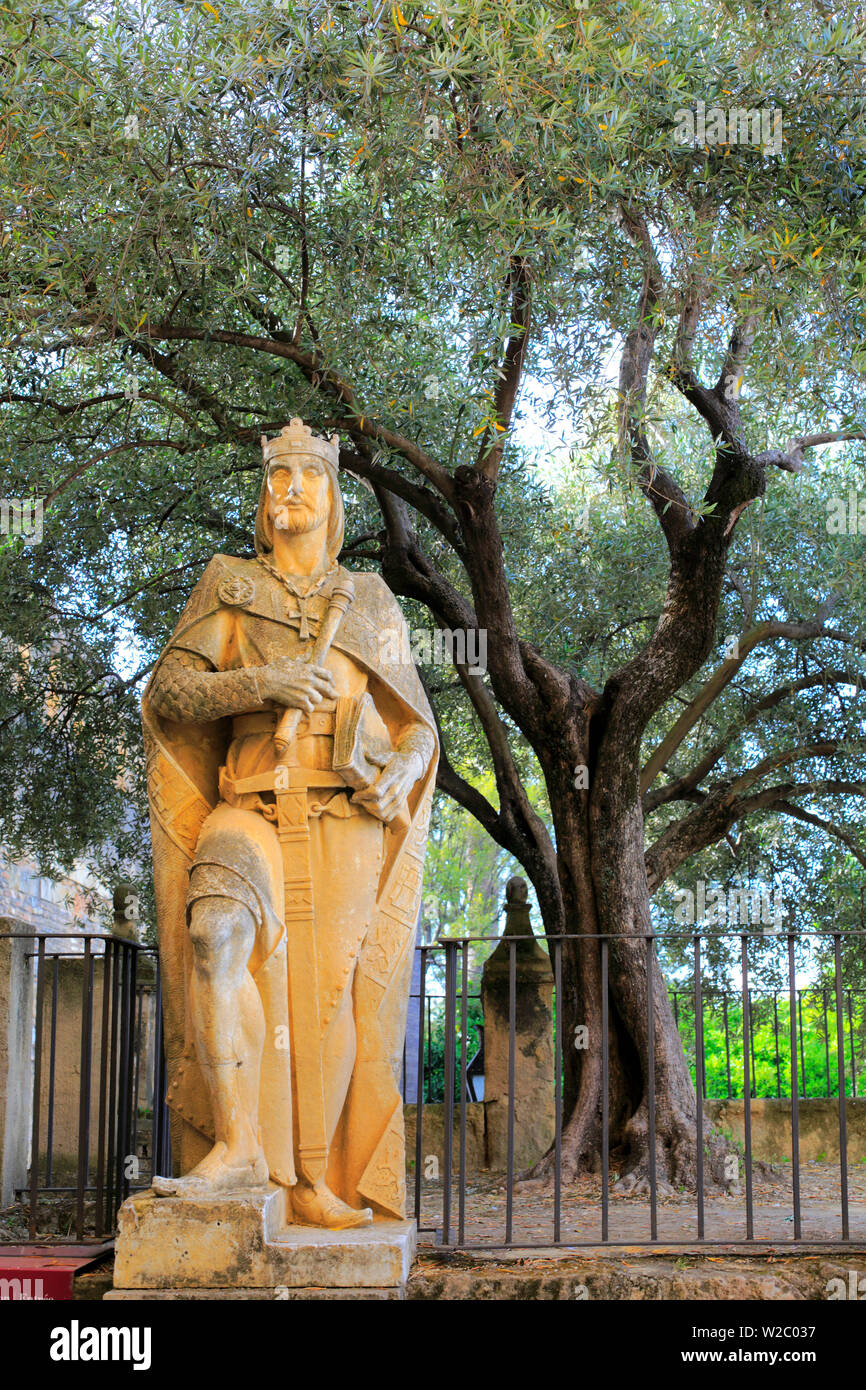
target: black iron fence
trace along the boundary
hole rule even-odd
[[[762,988],[749,990],[748,1007],[744,1015],[740,995],[732,991],[710,990],[703,992],[704,1078],[704,1099],[735,1099],[744,1096],[743,1071],[737,1072],[737,1041],[741,1041],[744,1016],[749,1029],[750,1091],[752,1099],[789,1096],[790,1068],[787,1052],[790,1035],[789,1011],[792,1006],[788,990]],[[826,985],[797,988],[795,1005],[800,1063],[798,1071],[799,1094],[803,1100],[837,1097],[839,1081],[830,1043],[839,1031],[834,990]],[[866,995],[863,990],[843,989],[840,1003],[845,1044],[845,1088],[848,1095],[856,1099],[861,1068],[857,1055],[866,1020]],[[693,1054],[695,1034],[694,1000],[691,991],[669,989],[674,1018],[688,1055]]]
[[[746,1019],[750,1032],[751,1098],[785,1098],[789,1093],[790,1068],[786,1053],[789,1035],[787,989],[750,989]],[[705,1100],[736,1099],[743,1096],[743,1077],[736,1060],[742,1057],[742,1001],[738,991],[710,989],[703,992],[704,1065],[702,1075]],[[838,1084],[831,1043],[837,1028],[833,991],[824,985],[797,988],[797,1026],[800,1055],[798,1078],[801,1099],[835,1098]],[[423,1027],[425,1040],[424,1103],[444,1101],[444,1051],[446,998],[440,979],[425,990]],[[846,1059],[846,1093],[853,1098],[863,1093],[863,1039],[866,1032],[866,990],[844,989],[841,1000]],[[695,1080],[695,1023],[692,992],[671,985],[667,990],[676,1023]],[[481,1099],[472,1080],[472,1060],[479,1053],[480,1031],[472,1013],[480,1014],[480,991],[469,989],[470,1058],[467,1091],[469,1100]],[[414,1099],[415,1058],[406,1047],[403,1052],[401,1086],[404,1097]],[[421,1011],[420,995],[414,991],[410,996],[410,1010]]]
[[[824,933],[684,933],[632,938],[646,955],[648,1021],[655,1013],[653,962],[659,963],[698,1095],[735,1101],[742,1111],[742,1138],[728,1141],[741,1183],[718,1231],[716,1193],[708,1190],[705,1143],[711,1127],[703,1106],[696,1107],[696,1189],[677,1198],[678,1235],[672,1229],[656,1156],[656,1033],[649,1028],[645,1101],[650,1135],[647,1193],[630,1207],[628,1229],[617,1229],[616,1155],[611,1153],[608,977],[613,937],[560,938],[550,943],[552,1076],[548,1188],[528,1207],[521,1171],[516,1099],[518,948],[524,937],[447,939],[420,948],[420,982],[411,1002],[417,1011],[417,1046],[403,1060],[404,1079],[414,1072],[415,1133],[409,1156],[416,1220],[446,1246],[487,1247],[617,1244],[727,1244],[734,1240],[773,1244],[814,1239],[824,1244],[866,1239],[866,1203],[852,1193],[847,1122],[866,1060],[866,1023],[863,994],[843,986],[843,948],[866,944],[866,932]],[[32,1239],[43,1233],[72,1241],[111,1236],[124,1197],[148,1186],[153,1172],[171,1172],[158,963],[152,949],[105,934],[78,939],[74,954],[69,937],[3,934],[27,944],[33,986],[29,1165],[18,1187]],[[566,941],[600,954],[602,1108],[596,1184],[575,1208],[574,1188],[563,1181],[564,1089],[563,954]],[[504,1116],[505,1147],[501,1176],[469,1164],[470,1106],[478,1094],[471,1072],[481,1070],[479,990],[470,975],[470,949],[508,942],[507,1084],[496,1102]],[[835,1102],[838,1161],[822,1165],[823,1196],[801,1182],[800,1103],[819,1094]],[[783,1103],[788,1152],[782,1159],[783,1188],[766,1201],[755,1185],[764,1170],[754,1154],[752,1101],[761,1094]],[[707,950],[724,938],[734,943],[739,990],[708,988]],[[787,990],[763,988],[754,963],[766,974],[772,954],[787,976]],[[433,1130],[440,1148],[432,1171],[428,1162]],[[835,1181],[828,1202],[827,1174],[832,1167]],[[807,962],[803,958],[806,939],[814,946]]]
[[[852,1237],[850,1174],[848,1156],[848,1107],[857,1096],[857,1049],[866,1050],[862,996],[842,986],[842,944],[866,943],[866,933],[856,931],[767,933],[691,931],[639,937],[586,936],[557,938],[549,943],[553,978],[553,1125],[543,1197],[524,1198],[525,1184],[515,1162],[517,953],[522,937],[444,939],[420,948],[419,1026],[415,1081],[414,1212],[418,1225],[448,1247],[485,1248],[612,1244],[728,1244],[742,1240],[764,1245],[804,1240],[804,1212],[821,1209],[809,1237],[823,1245],[866,1240],[866,1204],[858,1204],[858,1228]],[[693,1197],[681,1192],[669,1233],[658,1234],[662,1184],[657,1171],[657,1080],[653,961],[669,967],[671,954],[678,960],[669,994],[697,1093],[708,1100],[707,1027],[722,1018],[721,1095],[742,1105],[742,1142],[727,1137],[737,1174],[731,1185],[742,1200],[739,1224],[728,1199],[718,1235],[708,1231],[708,1122],[703,1104],[696,1109],[696,1182]],[[649,1133],[645,1212],[632,1203],[626,1232],[620,1239],[611,1226],[612,1184],[608,983],[612,942],[644,942],[647,1016],[646,1109]],[[597,1192],[581,1211],[580,1232],[566,1230],[563,1220],[563,1082],[562,987],[563,949],[566,941],[600,953],[602,1102]],[[507,1142],[504,1173],[492,1187],[470,1171],[467,1153],[468,1117],[473,1090],[465,1082],[473,1045],[467,1026],[469,1001],[475,997],[470,980],[470,948],[503,942],[509,945],[508,1076],[501,1102],[506,1108]],[[785,1216],[777,1182],[770,1201],[756,1203],[755,1176],[769,1171],[753,1154],[753,1102],[758,1087],[757,1044],[763,1026],[770,1027],[774,1089],[765,1093],[787,1102],[790,1159],[782,1157],[782,1176],[791,1215]],[[800,1101],[806,1097],[807,1048],[811,1057],[818,1048],[823,1060],[823,1096],[835,1099],[839,1162],[823,1165],[820,1197],[803,1191],[800,1152]],[[427,1154],[424,1107],[430,1105],[427,1066],[431,1052],[428,1032],[434,1019],[442,1031],[442,1114],[430,1117],[442,1154]],[[705,989],[706,946],[726,939],[734,944],[730,969],[741,977],[737,992]],[[771,965],[787,977],[787,989],[753,990],[753,956],[760,956],[762,973]],[[516,1231],[516,1213],[528,1203],[533,1239]],[[480,1225],[470,1219],[482,1193],[489,1217]],[[427,981],[432,978],[440,1013],[430,1011]],[[807,987],[797,980],[806,967],[820,982]],[[684,948],[690,957],[688,986],[683,977]],[[828,1188],[825,1174],[832,1165],[836,1182]],[[490,1202],[490,1192],[498,1192],[504,1200]]]
[[[67,935],[2,933],[4,939],[22,942],[28,969],[35,972],[34,991],[25,990],[32,1010],[28,1054],[17,1060],[22,1071],[29,1067],[32,1077],[29,1097],[29,1152],[15,1194],[26,1207],[30,1240],[48,1234],[53,1241],[99,1239],[113,1235],[118,1207],[131,1192],[148,1187],[153,1171],[170,1171],[159,974],[153,950],[106,933],[76,939]]]

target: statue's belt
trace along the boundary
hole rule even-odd
[[[278,711],[263,711],[235,716],[233,720],[233,739],[259,733],[274,733],[279,717]],[[336,719],[335,706],[316,709],[303,715],[298,730],[297,737],[301,738],[313,735],[334,735]]]
[[[224,766],[219,772],[220,797],[231,804],[236,798],[249,794],[313,788],[347,788],[347,783],[343,776],[329,767],[279,765],[260,773],[245,777],[231,777]],[[317,709],[304,715],[298,729],[296,752],[300,752],[306,739],[333,738],[335,730],[335,711],[333,707],[329,709]],[[233,739],[264,733],[273,734],[279,716],[277,712],[264,711],[236,716],[233,720]],[[322,757],[314,756],[312,762],[331,761],[329,744],[327,754],[322,747]]]
[[[278,766],[268,771],[243,778],[230,778],[224,768],[220,769],[219,786],[221,798],[231,804],[234,798],[248,794],[266,792],[278,793],[291,790],[306,790],[312,788],[348,788],[346,781],[339,773],[326,769]]]

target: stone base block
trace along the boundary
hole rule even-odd
[[[323,1296],[319,1291],[360,1291],[404,1288],[415,1252],[415,1222],[384,1219],[354,1230],[329,1231],[287,1222],[287,1191],[272,1184],[267,1189],[208,1198],[156,1197],[151,1191],[129,1198],[119,1210],[113,1296],[140,1297],[143,1290],[171,1292],[171,1296],[182,1296],[181,1290],[195,1291],[198,1296],[213,1296],[213,1291],[266,1291],[269,1298],[293,1297],[292,1290],[314,1291],[300,1296]]]

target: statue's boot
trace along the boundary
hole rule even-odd
[[[358,1209],[351,1207],[336,1196],[322,1181],[312,1186],[300,1182],[292,1189],[292,1205],[295,1216],[300,1224],[306,1224],[336,1230],[352,1228],[372,1223],[373,1215],[371,1208]]]
[[[226,1163],[225,1156],[227,1149],[224,1142],[218,1142],[206,1157],[187,1174],[182,1177],[153,1177],[152,1188],[157,1195],[168,1196],[213,1196],[221,1193],[266,1187],[269,1178],[268,1167],[263,1152],[260,1148],[255,1158],[239,1164]]]

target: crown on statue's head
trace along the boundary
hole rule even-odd
[[[261,442],[264,465],[267,466],[274,458],[296,454],[314,455],[321,458],[333,468],[337,469],[339,465],[339,437],[336,433],[331,436],[330,440],[314,435],[310,427],[304,424],[300,417],[293,417],[288,425],[283,427],[276,438],[269,440],[265,435],[261,435]]]

